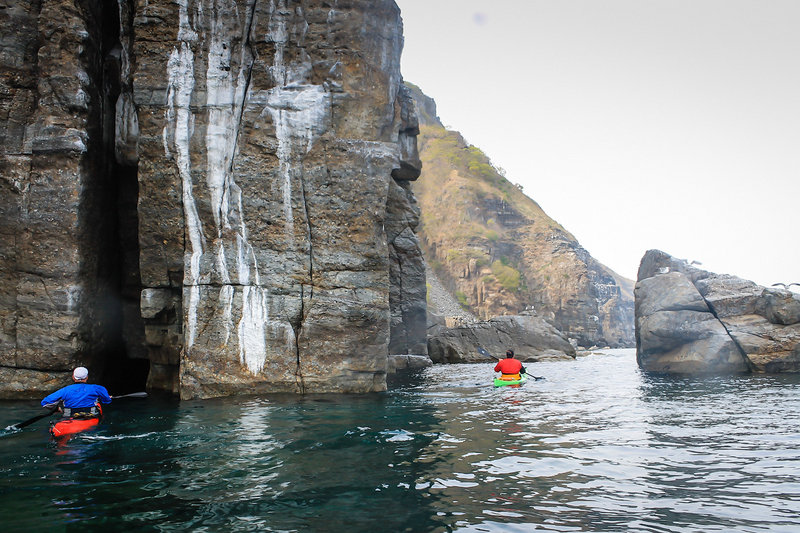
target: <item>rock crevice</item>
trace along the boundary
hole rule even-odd
[[[794,320],[792,309],[800,310],[800,296],[782,289],[766,288],[734,276],[716,274],[699,269],[686,262],[657,250],[650,250],[644,256],[640,266],[636,288],[636,326],[637,360],[641,368],[654,372],[679,373],[800,372],[798,356],[800,341],[800,311]]]

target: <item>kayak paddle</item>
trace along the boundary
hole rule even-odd
[[[495,360],[500,361],[500,359],[492,355],[482,347],[477,347],[477,351],[482,355],[495,359]],[[528,376],[533,378],[536,380],[543,380],[546,378],[539,376],[534,376],[530,374],[527,374]]]
[[[48,417],[58,411],[58,407],[56,407],[44,414],[38,415],[27,420],[7,427],[5,429],[10,431],[13,430],[17,430],[27,426],[43,418]]]
[[[116,399],[130,397],[140,398],[144,398],[148,396],[148,392],[135,392],[137,393],[132,393],[123,395],[115,396],[111,396],[112,399]]]
[[[482,355],[492,358],[498,361],[500,360],[500,359],[492,355],[482,347],[477,347],[477,351]]]
[[[11,431],[20,429],[29,425],[39,420],[50,416],[59,410],[57,406],[44,414],[38,415],[22,422],[6,427],[5,430]],[[111,396],[112,399],[124,398],[128,397],[143,398],[149,395],[145,392],[138,392],[117,396]]]

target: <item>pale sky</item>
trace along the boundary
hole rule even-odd
[[[436,100],[441,121],[478,147],[553,218],[567,228],[596,259],[633,280],[645,250],[657,248],[680,258],[700,261],[703,269],[736,275],[765,285],[800,281],[800,0],[397,0],[404,22],[403,76]]]

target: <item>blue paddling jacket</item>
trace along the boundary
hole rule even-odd
[[[58,390],[46,397],[40,402],[43,407],[63,401],[64,407],[72,409],[92,407],[98,400],[102,403],[106,404],[111,403],[112,400],[106,388],[100,385],[81,383],[75,383]]]

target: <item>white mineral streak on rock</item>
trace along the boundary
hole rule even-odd
[[[220,287],[219,299],[222,310],[223,318],[223,324],[225,328],[225,335],[223,344],[227,345],[229,341],[232,328],[233,328],[232,309],[234,292],[234,288],[230,284]]]
[[[230,284],[231,280],[227,267],[224,243],[221,238],[218,241],[216,261],[221,283]]]
[[[246,255],[248,251],[248,244],[245,237],[238,233],[236,237],[237,241],[237,255],[238,275],[239,283],[242,285],[247,285],[250,281],[249,271]]]
[[[275,43],[275,54],[272,67],[269,70],[276,85],[284,85],[287,83],[284,64],[284,50],[289,38],[287,24],[284,15],[287,6],[285,0],[280,0],[282,12],[276,13],[275,0],[270,0],[270,11],[269,31],[267,35],[267,41]]]
[[[294,239],[294,229],[292,209],[292,178],[294,174],[293,160],[310,151],[316,133],[321,131],[328,113],[328,99],[323,87],[316,85],[307,85],[303,86],[276,87],[268,91],[268,110],[275,125],[278,143],[277,154],[279,161],[279,170],[282,181],[283,203],[284,216],[286,221],[286,234],[290,241]],[[298,162],[298,171],[302,173],[302,162]]]
[[[217,250],[216,260],[217,270],[223,283],[231,283],[226,262],[222,237],[224,228],[230,228],[228,217],[228,189],[232,180],[230,169],[236,148],[236,103],[234,97],[235,87],[230,75],[231,61],[231,44],[229,40],[231,29],[225,26],[224,21],[218,16],[211,20],[210,37],[206,77],[206,87],[208,118],[206,133],[206,181],[211,199],[211,208],[216,231],[215,235]]]
[[[264,366],[266,358],[266,335],[265,326],[268,320],[267,291],[260,287],[244,286],[242,298],[242,317],[238,326],[238,332],[240,348],[240,361],[254,374],[260,373]]]
[[[197,40],[198,36],[192,27],[189,21],[188,10],[188,4],[189,0],[172,0],[179,5],[179,30],[177,40],[183,42],[192,42]],[[198,2],[198,8],[202,14],[202,4]]]
[[[288,65],[284,63],[284,51],[289,41],[286,2],[282,0],[278,11],[273,0],[270,4],[270,16],[268,40],[275,44],[275,52],[273,66],[269,68],[269,72],[276,86],[267,92],[267,110],[270,114],[276,129],[278,143],[277,154],[279,161],[279,170],[282,181],[283,211],[286,223],[285,230],[288,239],[293,243],[294,237],[294,228],[292,206],[292,180],[294,169],[293,161],[300,158],[311,150],[315,136],[324,131],[326,118],[329,112],[329,98],[322,86],[304,84],[311,69],[310,60],[302,49],[300,55],[304,60]],[[309,27],[304,19],[300,24],[301,40]],[[302,18],[302,10],[298,7],[297,16]],[[299,162],[298,171],[302,173],[302,162]]]
[[[67,312],[71,313],[77,310],[80,302],[82,292],[82,288],[79,286],[68,286],[66,290],[66,295],[67,299],[66,304]]]
[[[213,216],[218,233],[217,237],[221,237],[223,225],[228,227],[227,214],[228,209],[226,194],[230,177],[230,168],[236,146],[236,105],[241,103],[234,100],[235,87],[230,73],[231,63],[231,54],[230,31],[218,17],[211,22],[206,85],[208,120],[206,139],[207,169],[206,178],[210,193]]]
[[[266,361],[267,353],[266,325],[269,320],[268,305],[269,293],[267,289],[258,286],[246,285],[242,287],[242,315],[238,325],[240,363],[244,365],[254,374],[261,372]]]
[[[190,295],[189,309],[187,317],[188,333],[188,348],[191,348],[196,337],[197,309],[199,298],[200,261],[205,245],[205,241],[193,194],[189,145],[192,131],[193,117],[190,108],[192,92],[194,88],[193,53],[187,41],[196,40],[197,35],[190,27],[186,0],[179,0],[180,16],[180,26],[178,37],[180,49],[174,47],[167,64],[168,83],[167,92],[167,108],[163,136],[165,149],[167,156],[175,159],[182,184],[182,197],[187,228],[192,248],[188,280]]]
[[[200,297],[199,286],[195,284],[189,287],[189,303],[187,317],[187,326],[188,332],[187,347],[187,351],[190,351],[196,339],[197,325],[197,310]]]
[[[194,86],[193,69],[193,55],[187,43],[181,43],[181,48],[173,50],[167,65],[169,77],[167,99],[167,119],[174,118],[174,135],[172,142],[175,151],[173,155],[167,142],[167,155],[175,158],[182,184],[182,197],[192,251],[189,279],[193,285],[198,282],[200,274],[200,260],[204,246],[204,238],[192,191],[192,180],[189,147],[193,118],[189,107]],[[170,124],[166,124],[163,132],[166,140]]]
[[[243,45],[238,75],[231,75],[231,32],[240,25],[229,25],[231,13],[219,11],[210,23],[210,37],[206,78],[208,121],[206,137],[207,170],[206,174],[218,243],[217,267],[223,283],[231,283],[225,256],[223,236],[225,229],[235,230],[238,284],[243,285],[241,317],[238,324],[239,360],[255,375],[264,367],[266,359],[265,323],[268,319],[268,291],[261,287],[257,261],[253,247],[248,241],[248,233],[243,212],[241,190],[235,182],[232,172],[232,164],[236,154],[238,129],[247,92],[247,74],[252,60]],[[229,339],[232,317],[233,287],[230,291],[220,292],[220,305],[223,310],[226,332],[225,345]],[[249,21],[245,21],[244,28],[249,28]]]
[[[175,158],[182,184],[182,197],[192,251],[189,279],[193,285],[198,282],[200,274],[200,260],[205,242],[192,191],[191,163],[189,149],[189,143],[192,131],[193,117],[190,109],[191,97],[194,87],[193,54],[187,40],[193,40],[198,37],[188,24],[187,0],[179,0],[180,12],[180,27],[178,38],[182,41],[179,49],[174,47],[167,64],[168,78],[166,122],[163,135],[167,156]],[[170,149],[169,134],[170,128],[174,128],[172,139],[174,155]]]
[[[137,142],[139,135],[139,129],[138,116],[133,97],[130,93],[125,92],[120,94],[115,105],[115,156],[118,163],[122,164],[138,162]]]

